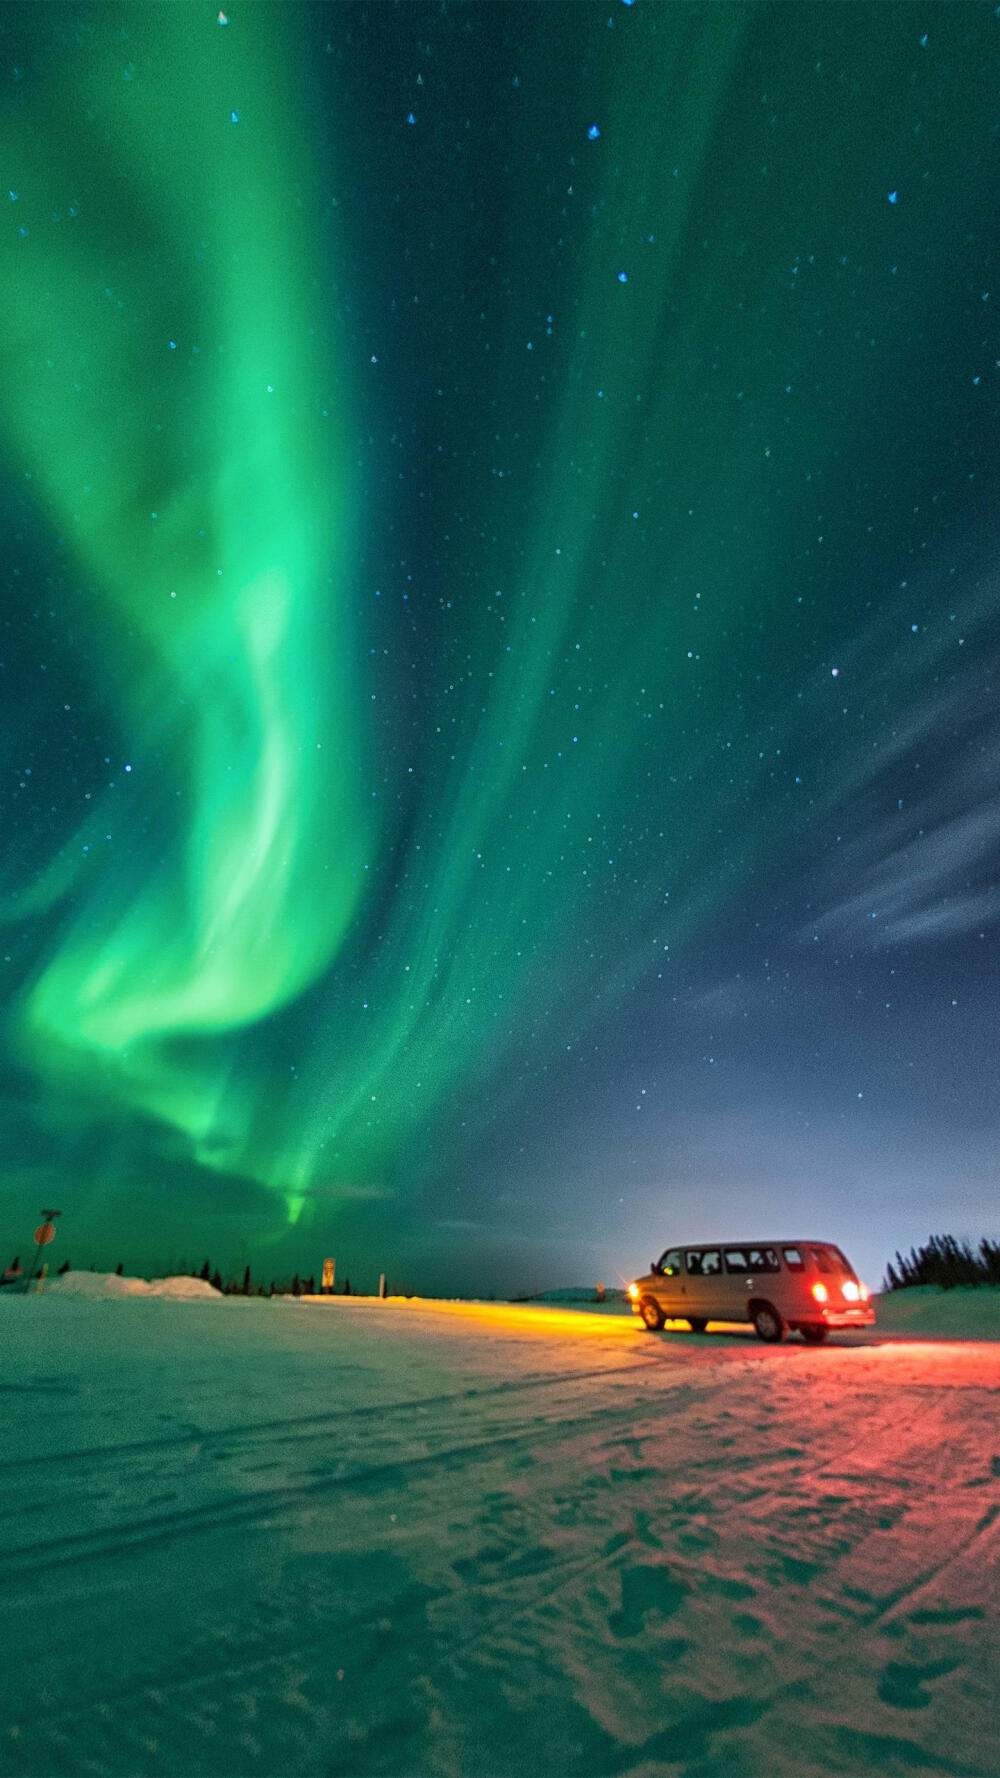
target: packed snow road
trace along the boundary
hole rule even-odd
[[[1000,1683],[1000,1344],[952,1342],[762,1346],[741,1335],[645,1335],[635,1322],[548,1312],[449,1315],[397,1305],[59,1300],[55,1294],[0,1304],[2,1630],[0,1772],[16,1774],[382,1774],[474,1778],[863,1778],[920,1771],[927,1778],[998,1778]]]

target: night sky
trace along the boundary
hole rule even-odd
[[[812,1236],[839,1241],[874,1287],[892,1250],[940,1231],[1000,1234],[997,1181],[998,491],[1000,352],[1000,15],[991,5],[492,4],[200,5],[7,5],[0,11],[2,632],[4,1097],[0,1115],[0,1242],[23,1255],[42,1206],[64,1210],[52,1263],[310,1271],[329,1253],[356,1284],[484,1294],[629,1277],[672,1240]]]

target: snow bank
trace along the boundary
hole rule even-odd
[[[72,1270],[46,1283],[44,1292],[57,1292],[61,1295],[84,1297],[90,1299],[107,1299],[127,1297],[162,1298],[193,1301],[222,1300],[222,1294],[204,1279],[185,1276],[175,1276],[151,1281],[112,1274]]]
[[[1000,1289],[988,1286],[943,1290],[935,1286],[907,1288],[882,1294],[875,1298],[876,1330],[883,1333],[946,1335],[959,1338],[1000,1339]]]

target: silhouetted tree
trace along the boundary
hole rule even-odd
[[[223,1280],[217,1267],[213,1273],[210,1281],[213,1288],[221,1292],[223,1288]]]
[[[116,1270],[116,1276],[123,1276],[123,1262],[119,1261]]]
[[[315,1281],[312,1275],[304,1281],[302,1289],[304,1294],[315,1294]]]
[[[298,1296],[302,1294],[302,1286],[298,1273],[293,1276],[291,1287],[291,1292],[294,1296]]]
[[[1000,1285],[1000,1242],[992,1242],[984,1237],[980,1244],[980,1252],[982,1264],[985,1269],[988,1282],[995,1285]]]
[[[894,1267],[890,1262],[886,1275],[888,1288],[894,1290],[923,1285],[934,1285],[944,1289],[994,1284],[1000,1284],[1000,1245],[983,1238],[975,1252],[968,1240],[960,1241],[952,1235],[933,1236],[920,1248],[912,1248],[906,1259],[897,1250]]]
[[[210,1261],[206,1259],[198,1275],[202,1280],[211,1282],[211,1274]]]
[[[248,1264],[245,1269],[240,1293],[247,1297],[250,1293],[250,1267]]]
[[[68,1272],[71,1268],[70,1262],[67,1257],[58,1269],[57,1275],[61,1276]]]
[[[352,1293],[349,1277],[345,1277],[343,1291],[344,1296],[350,1296]]]

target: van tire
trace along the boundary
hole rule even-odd
[[[706,1318],[694,1317],[687,1317],[688,1324],[692,1332],[696,1334],[703,1334],[706,1330],[708,1323]]]
[[[826,1341],[830,1329],[824,1325],[802,1326],[801,1331],[804,1341],[810,1345],[821,1345]]]
[[[640,1301],[639,1312],[646,1329],[651,1332],[661,1330],[665,1322],[665,1317],[658,1303],[652,1297],[645,1297]]]
[[[758,1337],[766,1343],[780,1343],[784,1337],[785,1325],[776,1309],[770,1303],[761,1303],[754,1309],[753,1322]]]

